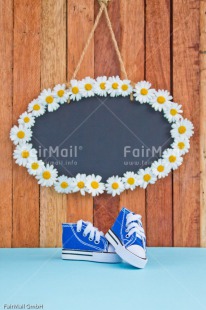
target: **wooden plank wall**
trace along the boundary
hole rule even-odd
[[[206,0],[200,2],[200,116],[201,114],[200,121],[200,173],[201,178],[200,187],[200,245],[206,247],[206,189],[205,191],[206,185],[206,165],[205,161],[206,155],[206,121],[205,123],[206,116],[206,95],[205,97],[206,91],[206,17],[205,19],[206,13]]]
[[[9,131],[12,125],[16,123],[18,117],[26,108],[29,102],[38,95],[41,89],[52,86],[56,83],[62,83],[71,77],[92,27],[99,8],[97,0],[7,0],[1,0],[0,5],[0,57],[1,69],[0,92],[3,97],[0,113],[0,170],[0,247],[54,247],[61,246],[61,223],[75,221],[81,218],[91,221],[103,231],[107,230],[123,205],[136,212],[142,214],[147,233],[148,246],[206,246],[206,200],[205,193],[206,175],[205,152],[205,124],[206,112],[205,108],[206,24],[206,1],[190,0],[111,0],[108,9],[120,49],[130,78],[134,81],[148,79],[155,88],[168,89],[173,93],[175,102],[180,102],[183,106],[185,115],[195,123],[195,135],[192,140],[190,153],[186,155],[184,165],[172,175],[145,190],[137,189],[133,192],[125,192],[119,197],[113,198],[105,194],[94,199],[89,196],[83,197],[79,194],[59,195],[51,189],[40,188],[32,177],[28,175],[25,169],[17,166],[12,159],[12,145],[9,139]],[[85,76],[114,75],[121,74],[120,70],[103,15],[78,75],[79,80]]]
[[[148,5],[146,7],[146,79],[152,82],[152,83],[156,89],[166,89],[171,90],[171,50],[172,48],[171,43],[172,29],[170,20],[171,16],[171,0],[158,0],[153,3],[152,1],[148,1]],[[172,224],[172,173],[167,178],[160,180],[153,186],[147,188],[146,195],[146,206],[147,210],[146,214],[147,218],[147,232],[148,244],[151,245],[172,246],[173,243]]]

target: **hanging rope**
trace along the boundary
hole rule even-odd
[[[128,77],[123,60],[121,54],[120,50],[119,49],[117,41],[112,27],[111,21],[108,14],[107,7],[104,6],[104,10],[105,14],[108,27],[110,31],[111,36],[114,47],[118,57],[119,62],[121,67],[121,71],[123,72],[125,79],[128,79]],[[100,0],[103,1],[104,1],[104,0]],[[106,1],[108,0],[105,0]]]
[[[71,80],[76,78],[77,75],[81,66],[83,60],[89,46],[92,39],[94,35],[94,33],[98,25],[104,9],[105,5],[101,5],[97,16],[95,22],[91,31],[89,35],[88,39],[84,48],[80,57],[79,61],[75,70],[72,76]],[[109,1],[107,0],[100,0],[103,1]]]
[[[98,1],[100,5],[99,11],[95,20],[95,22],[90,33],[85,46],[80,57],[79,61],[73,74],[71,80],[75,79],[78,73],[84,58],[94,34],[96,29],[98,25],[103,12],[105,13],[105,14],[107,25],[109,29],[111,37],[120,65],[121,70],[124,76],[124,78],[128,80],[128,76],[125,67],[118,45],[112,26],[111,21],[108,14],[107,7],[109,1],[112,1],[110,0],[98,0]],[[130,97],[132,101],[133,99],[133,95],[132,93]]]
[[[98,1],[101,7],[102,3],[103,4],[107,6],[109,1],[111,0],[98,0]]]

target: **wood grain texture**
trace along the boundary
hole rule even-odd
[[[189,154],[185,155],[184,164],[174,174],[173,192],[174,206],[174,246],[200,246],[200,171],[199,158],[200,154],[199,149],[199,64],[199,1],[193,1],[173,0],[173,90],[175,101],[182,103],[184,111],[184,116],[189,118],[193,123],[195,127],[195,134],[191,141],[191,148]]]
[[[103,194],[94,198],[94,226],[105,233],[110,229],[114,222],[119,212],[119,196],[112,197],[112,196],[107,194]]]
[[[66,0],[61,0],[57,1],[53,0],[42,1],[42,14],[41,27],[42,31],[41,42],[41,89],[53,87],[55,84],[64,83],[66,79],[66,4]],[[54,247],[61,246],[61,223],[66,221],[67,209],[67,196],[59,194],[52,188],[45,188],[41,187],[40,196],[40,247]]]
[[[129,79],[135,83],[144,79],[145,64],[144,41],[145,28],[144,25],[145,20],[144,9],[144,0],[132,0],[128,1],[120,0],[120,22],[122,31],[121,32],[121,45],[120,43],[122,57],[128,74]],[[124,206],[136,213],[141,214],[143,223],[146,230],[145,202],[145,190],[138,188],[133,191],[126,191],[121,194],[120,199],[120,210]],[[131,44],[132,48],[127,47]]]
[[[16,124],[19,117],[27,108],[29,102],[39,94],[40,88],[40,20],[41,12],[40,1],[24,0],[14,0],[14,26],[13,81],[13,122]],[[13,167],[13,234],[12,247],[39,247],[39,188],[35,179],[28,174],[25,168],[17,166],[14,162]]]
[[[108,10],[129,77],[135,82],[144,78],[152,82],[155,88],[172,90],[174,101],[183,105],[184,116],[192,120],[195,126],[195,134],[192,139],[190,152],[184,157],[184,163],[175,173],[145,190],[138,189],[133,192],[125,192],[119,197],[112,198],[110,195],[104,194],[94,199],[88,194],[84,197],[79,194],[64,195],[58,194],[52,189],[39,188],[35,179],[28,175],[27,170],[16,165],[12,159],[12,144],[9,140],[9,132],[12,124],[17,124],[17,119],[27,109],[28,103],[39,95],[41,89],[50,87],[70,79],[85,45],[99,7],[97,0],[34,0],[1,0],[0,5],[0,49],[1,71],[0,89],[3,101],[0,112],[0,170],[0,247],[52,247],[61,246],[61,222],[74,222],[81,218],[92,222],[105,232],[113,223],[120,209],[123,205],[132,210],[143,215],[143,221],[147,228],[148,245],[153,246],[206,246],[206,166],[205,159],[206,145],[205,134],[206,104],[205,100],[206,84],[206,0],[113,0],[109,2]],[[77,78],[80,79],[86,76],[113,75],[120,74],[120,68],[105,20],[104,15],[88,50]]]
[[[153,2],[147,0],[146,13],[146,80],[150,81],[155,89],[165,89],[170,90],[170,43],[170,0],[157,0]],[[147,239],[148,245],[159,246],[172,246],[172,177],[171,173],[168,177],[158,181],[155,185],[149,186],[146,191],[147,217]]]
[[[87,40],[94,23],[94,6],[93,1],[87,0],[68,0],[67,31],[68,38],[67,43],[67,74],[68,80],[71,79]],[[67,202],[68,206],[67,213],[67,222],[74,222],[80,219],[93,222],[93,200],[90,195],[82,196],[79,192],[74,194],[68,195]],[[76,79],[81,79],[87,76],[94,77],[94,38],[92,41],[88,49]]]
[[[200,219],[201,223],[200,228],[200,243],[202,247],[206,247],[206,120],[206,98],[205,93],[206,95],[206,17],[206,0],[200,1],[200,170],[201,174],[200,193]]]
[[[95,77],[102,76],[113,76],[120,75],[120,67],[118,59],[110,36],[108,27],[106,23],[105,15],[103,15],[99,25],[95,34],[94,44],[95,56]],[[110,228],[118,214],[120,200],[119,196],[114,198],[106,194],[104,194],[94,198],[94,225],[104,232],[105,232]],[[121,27],[120,24],[120,0],[113,0],[108,7],[108,14],[109,14],[118,45],[120,46]],[[100,7],[96,1],[95,6],[95,13],[96,15]]]
[[[0,1],[0,60],[1,66],[0,73],[1,77],[0,82],[0,91],[3,103],[0,112],[0,155],[1,159],[0,164],[0,168],[1,172],[0,177],[0,198],[1,196],[0,205],[0,247],[11,247],[12,239],[12,160],[11,156],[12,150],[12,144],[9,138],[9,134],[12,123],[12,77],[13,55],[12,51],[13,49],[13,1],[11,0],[6,3]]]
[[[67,217],[67,222],[75,222],[79,220],[79,219],[83,219],[84,221],[88,221],[93,222],[93,201],[92,197],[88,194],[84,195],[86,196],[82,196],[78,193],[74,193],[76,194],[71,194],[68,198]]]

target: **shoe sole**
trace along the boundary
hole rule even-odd
[[[123,246],[121,242],[115,234],[110,230],[106,233],[105,238],[110,242],[108,243],[112,244],[115,249],[116,253],[125,261],[134,267],[143,269],[147,263],[148,260],[137,256],[125,248],[125,246]]]
[[[106,263],[118,263],[122,262],[121,258],[115,253],[96,252],[84,251],[78,251],[62,249],[62,259],[67,260],[75,260],[88,261]]]

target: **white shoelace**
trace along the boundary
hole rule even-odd
[[[105,235],[100,231],[89,222],[86,222],[87,225],[85,229],[84,228],[83,236],[85,236],[86,237],[89,233],[89,240],[92,241],[95,239],[94,243],[99,244],[100,242],[100,237]],[[84,221],[80,220],[77,223],[77,231],[80,232],[82,230],[82,226],[83,222]]]
[[[133,233],[136,233],[136,237],[137,236],[141,239],[145,238],[145,234],[144,230],[142,226],[141,217],[142,219],[141,215],[129,213],[126,217],[126,230],[128,239]]]

